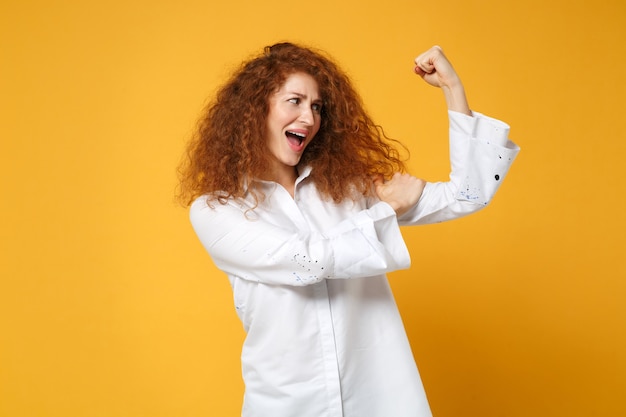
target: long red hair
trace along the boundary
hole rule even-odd
[[[303,154],[299,165],[310,165],[312,169],[310,177],[323,197],[339,202],[347,198],[356,198],[360,195],[368,195],[372,192],[371,181],[377,175],[388,177],[397,171],[405,171],[405,166],[396,147],[399,143],[386,137],[380,126],[375,125],[365,110],[362,101],[344,72],[330,59],[321,52],[289,43],[281,43],[265,48],[263,54],[244,63],[218,92],[214,100],[208,105],[199,121],[197,130],[188,146],[186,157],[179,168],[180,179],[179,200],[187,206],[198,197],[207,194],[223,203],[229,198],[242,198],[250,192],[258,203],[264,196],[255,185],[255,178],[262,178],[269,167],[267,146],[265,135],[270,96],[278,90],[290,74],[300,72],[308,74],[316,80],[323,103],[320,129]]]

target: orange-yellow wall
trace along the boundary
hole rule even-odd
[[[474,216],[451,223],[405,230],[413,258],[412,270],[390,276],[436,417],[543,416],[626,416],[626,248],[624,167],[626,159],[624,126],[626,87],[626,6],[622,0],[486,1],[362,0],[298,2],[284,0],[244,1],[3,1],[0,5],[0,417],[181,417],[238,415],[242,390],[239,371],[239,350],[244,335],[232,306],[228,281],[212,264],[191,230],[186,211],[174,204],[175,168],[202,104],[241,59],[280,39],[302,42],[329,51],[351,75],[376,121],[412,148],[412,172],[430,180],[447,178],[446,114],[441,93],[424,85],[411,71],[413,57],[433,44],[441,44],[463,78],[473,108],[511,123],[511,136],[524,149],[492,206]]]

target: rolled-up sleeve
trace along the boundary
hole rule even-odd
[[[492,199],[508,172],[520,149],[517,145],[508,139],[509,126],[505,123],[476,112],[471,116],[449,111],[450,126],[449,130],[451,174],[448,182],[427,183],[417,205],[398,219],[401,225],[436,223],[461,217],[479,210],[486,206]]]

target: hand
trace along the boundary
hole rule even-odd
[[[427,51],[419,55],[415,60],[415,72],[423,78],[430,85],[441,88],[446,87],[451,88],[460,83],[460,79],[453,68],[451,64],[444,54],[440,46],[434,46]]]
[[[449,109],[455,111],[470,115],[471,113],[465,94],[464,88],[459,77],[449,61],[439,46],[435,46],[418,56],[415,60],[415,73],[422,77],[430,85],[441,88],[443,90]]]
[[[397,216],[402,215],[417,203],[426,184],[424,180],[412,176],[408,174],[395,173],[389,181],[385,181],[381,176],[374,180],[375,191],[379,199],[389,204],[394,210]]]

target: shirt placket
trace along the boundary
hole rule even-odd
[[[335,333],[332,316],[329,291],[326,280],[314,284],[315,307],[317,314],[319,326],[320,343],[322,354],[323,373],[326,389],[326,394],[328,399],[327,412],[327,417],[343,417],[343,409],[340,378]],[[315,229],[315,226],[308,221],[307,209],[314,209],[314,202],[302,201],[302,198],[306,199],[306,193],[300,195],[296,187],[294,202],[298,209],[301,219],[306,223],[306,227],[310,229]]]
[[[340,377],[334,328],[332,319],[327,282],[323,281],[315,285],[314,293],[319,326],[321,348],[323,357],[322,361],[324,368],[324,377],[327,391],[328,401],[328,417],[343,417],[343,412]]]

